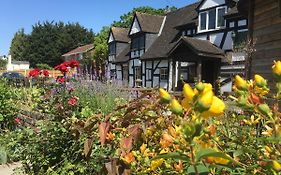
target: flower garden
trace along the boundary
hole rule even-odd
[[[249,174],[273,175],[281,173],[281,116],[279,110],[279,105],[281,96],[281,62],[277,61],[273,63],[272,72],[275,82],[269,84],[261,75],[255,75],[252,80],[246,80],[236,74],[232,95],[225,97],[215,94],[211,84],[199,82],[193,88],[184,83],[182,97],[175,97],[163,89],[143,91],[137,98],[127,92],[121,90],[112,84],[106,84],[99,82],[89,82],[81,80],[77,77],[69,76],[69,72],[80,65],[75,61],[69,61],[56,66],[55,69],[60,70],[64,76],[59,78],[54,82],[48,82],[48,72],[44,70],[36,70],[29,72],[30,79],[37,79],[36,83],[29,87],[16,88],[9,85],[2,79],[0,83],[0,164],[21,161],[22,167],[19,171],[32,175],[59,174],[65,175],[92,174],[126,175],[133,174],[153,174],[157,175],[170,174],[211,175],[216,174],[235,175]],[[34,117],[35,114],[41,117]]]

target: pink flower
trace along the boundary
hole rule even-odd
[[[68,104],[71,106],[75,106],[76,105],[78,101],[78,97],[74,96],[72,97],[68,100]]]
[[[18,117],[15,118],[15,123],[18,124],[20,124],[20,118]]]

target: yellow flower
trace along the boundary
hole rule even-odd
[[[272,166],[274,170],[279,171],[281,171],[281,165],[278,161],[274,160],[272,162]]]
[[[169,93],[165,90],[162,88],[160,88],[159,91],[161,99],[163,102],[168,103],[171,101],[171,97]]]
[[[281,76],[281,61],[274,61],[274,65],[272,67],[273,74],[277,76]]]
[[[263,131],[262,134],[266,136],[270,136],[268,137],[272,136],[273,132],[273,129],[267,125],[265,125],[266,131]]]
[[[261,76],[257,74],[254,76],[254,81],[255,85],[257,85],[259,87],[263,87],[267,85],[267,81]]]
[[[215,95],[213,98],[212,104],[209,110],[207,111],[213,116],[219,116],[223,115],[225,109],[225,105],[223,101],[217,97]]]
[[[146,149],[146,144],[143,143],[140,148],[141,153],[144,154]]]
[[[256,125],[258,122],[259,124],[259,122],[261,118],[259,116],[256,120],[253,114],[251,117],[251,120],[250,121],[245,119],[243,121],[248,125]]]
[[[203,83],[204,85],[204,89],[202,93],[203,94],[208,93],[206,92],[212,91],[212,87],[213,89],[212,84],[208,83]]]
[[[122,159],[124,162],[125,163],[128,165],[132,163],[135,159],[134,155],[132,154],[134,153],[129,153],[125,155]]]
[[[243,78],[242,78],[238,75],[236,75],[235,78],[235,87],[240,90],[247,90],[247,86],[248,88],[247,83]]]
[[[195,94],[195,93],[192,88],[191,88],[189,84],[185,83],[183,89],[183,94],[185,98],[187,101],[191,101],[193,98]]]
[[[173,113],[177,114],[181,114],[183,112],[183,108],[182,107],[176,99],[172,99],[171,105],[171,109]]]
[[[184,98],[181,102],[182,107],[186,110],[189,110],[191,108],[190,101],[186,98]]]
[[[153,160],[151,162],[151,169],[154,170],[160,166],[161,166],[164,161],[164,160],[162,157],[161,159]]]
[[[199,111],[204,112],[202,111],[207,111],[211,106],[213,101],[213,97],[214,95],[212,91],[209,91],[205,93],[198,99],[198,103]]]

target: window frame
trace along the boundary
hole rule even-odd
[[[169,72],[168,68],[164,67],[166,68],[160,68],[159,71],[159,75],[160,81],[167,81],[169,77]],[[163,75],[162,69],[163,70],[165,70]]]
[[[224,16],[225,15],[227,11],[227,7],[225,6],[221,6],[223,7],[217,7],[216,10],[216,28],[219,29],[226,27],[226,19],[225,21]],[[219,15],[218,17],[219,13],[218,13],[220,9],[224,9],[224,14],[222,17],[223,17],[224,21],[224,25],[222,26],[218,26],[218,22],[219,18],[218,19]]]
[[[225,5],[221,6],[215,7],[214,8],[210,8],[210,9],[199,12],[198,18],[199,22],[197,33],[201,33],[211,31],[218,30],[226,27],[226,21],[224,18],[224,26],[218,26],[218,13],[219,9],[225,9],[225,13],[224,14],[228,13],[227,12],[227,6]],[[215,10],[215,25],[214,29],[209,29],[209,13],[211,10]],[[202,30],[201,27],[201,14],[202,14],[204,13],[206,14],[206,18],[205,29]]]
[[[110,43],[109,44],[109,49],[108,54],[111,55],[116,55],[116,42],[112,42]],[[111,52],[111,49],[114,48],[114,52]]]

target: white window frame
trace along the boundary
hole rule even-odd
[[[226,15],[227,11],[227,7],[225,6],[221,6],[223,7],[217,7],[216,10],[216,28],[219,29],[224,28],[226,25],[226,21],[224,18],[224,25],[222,26],[218,26],[218,13],[219,9],[224,9]]]
[[[224,26],[218,27],[218,10],[221,9],[225,9],[225,14],[227,11],[227,6],[221,6],[219,7],[215,7],[216,10],[215,29],[209,29],[209,11],[211,10],[207,10],[205,11],[199,12],[199,18],[198,16],[199,20],[198,29],[197,33],[205,32],[210,31],[212,31],[220,29],[225,28],[226,24],[226,22],[224,19]],[[202,13],[206,13],[206,25],[205,23],[206,28],[203,30],[201,30],[201,15]]]

